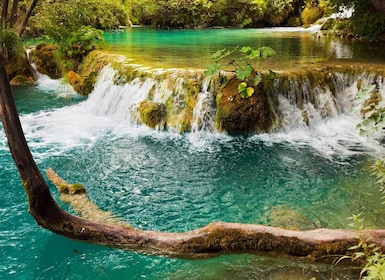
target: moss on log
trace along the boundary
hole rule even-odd
[[[111,226],[118,222],[111,223],[112,214],[101,210],[87,199],[85,193],[79,194],[66,195],[65,200],[71,204],[80,215],[96,222],[104,222],[103,228],[111,233],[119,232],[119,243],[104,244],[110,246],[141,251],[148,253],[176,256],[186,258],[206,258],[228,253],[270,253],[310,258],[311,259],[329,257],[334,259],[336,255],[348,254],[351,246],[357,243],[357,232],[353,230],[343,230],[321,229],[301,231],[250,224],[215,222],[201,228],[186,233],[168,233],[140,230],[132,228],[120,229]],[[72,185],[66,182],[50,168],[46,171],[48,178],[57,186],[59,191],[67,184],[69,189]],[[372,231],[362,232],[379,246],[382,246],[382,240],[385,235],[385,231]],[[89,204],[93,205],[91,208],[95,215],[88,215],[90,211],[84,210],[89,208]],[[79,196],[83,197],[79,206],[77,202]],[[104,216],[108,218],[99,219]],[[103,241],[99,239],[98,243]]]

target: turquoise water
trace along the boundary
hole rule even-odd
[[[61,177],[71,182],[81,182],[86,186],[89,198],[102,208],[138,228],[166,231],[184,231],[203,226],[212,221],[255,223],[311,230],[315,227],[345,228],[351,215],[360,212],[365,214],[367,224],[384,228],[384,210],[380,209],[379,193],[368,173],[370,163],[375,156],[385,154],[381,144],[359,136],[355,128],[356,118],[346,115],[325,121],[307,130],[302,129],[248,137],[236,137],[203,131],[181,135],[173,132],[157,131],[105,114],[96,93],[102,95],[115,94],[102,88],[87,99],[76,96],[59,82],[41,78],[39,86],[13,89],[27,140],[42,172],[52,166]],[[4,133],[0,129],[0,255],[0,279],[309,279],[313,277],[320,279],[357,279],[359,272],[356,268],[320,263],[309,263],[297,259],[250,255],[230,255],[204,260],[182,260],[140,254],[72,241],[56,235],[39,227],[28,213],[27,201],[19,178],[6,144]],[[205,34],[195,30],[181,31],[159,31],[133,28],[124,32],[105,34],[111,52],[128,54],[138,62],[151,62],[153,66],[188,67],[201,67],[212,53],[225,46],[261,44],[273,46],[280,54],[269,63],[286,67],[300,63],[308,64],[324,62],[334,59],[355,61],[357,46],[319,40],[307,32],[259,32],[255,30],[208,30]],[[103,98],[104,106],[117,105]],[[59,200],[54,186],[50,185],[54,197]],[[68,206],[58,202],[66,209],[73,212]]]
[[[47,87],[15,88],[15,95],[28,141],[42,172],[51,166],[64,178],[71,182],[82,182],[87,188],[89,197],[103,209],[139,228],[166,231],[187,231],[205,225],[212,221],[254,223],[310,229],[316,226],[333,228],[346,227],[349,215],[362,211],[367,214],[368,223],[383,226],[376,187],[371,184],[366,171],[367,160],[371,159],[374,152],[363,144],[358,146],[347,146],[345,151],[322,148],[322,143],[315,147],[302,136],[303,142],[285,140],[284,134],[255,136],[247,138],[205,133],[180,135],[170,132],[158,132],[139,126],[116,124],[106,116],[94,115],[85,120],[91,101],[70,97],[56,84]],[[290,259],[250,255],[231,255],[205,260],[180,260],[158,256],[150,256],[71,241],[40,228],[28,213],[27,201],[16,170],[6,146],[5,136],[0,132],[0,187],[2,191],[0,198],[0,241],[1,253],[0,274],[2,279],[251,279],[309,279],[315,275],[318,279],[329,279],[332,275],[343,279],[356,279],[357,270],[328,264],[313,264]],[[54,196],[58,199],[55,188],[51,185]]]
[[[346,41],[316,35],[317,30],[313,28],[308,29],[296,28],[235,29],[184,30],[161,30],[144,27],[134,27],[120,32],[107,32],[104,37],[107,44],[104,48],[110,52],[120,53],[132,58],[135,62],[158,67],[205,68],[210,64],[210,58],[215,52],[224,48],[232,49],[237,46],[249,46],[256,48],[263,46],[269,46],[276,50],[277,55],[263,62],[261,68],[278,70],[301,66],[310,66],[321,63],[325,64],[350,62],[385,63],[384,45],[371,45],[369,49],[359,42]]]

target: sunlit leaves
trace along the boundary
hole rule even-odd
[[[243,98],[247,98],[251,97],[254,93],[254,89],[252,87],[248,87],[246,82],[241,82],[238,86],[238,92],[239,92],[241,97]]]
[[[246,80],[251,74],[253,69],[252,68],[248,63],[245,67],[240,67],[236,69],[236,76],[241,80]]]
[[[231,50],[223,49],[218,51],[211,56],[211,60],[212,62],[205,72],[205,75],[209,76],[213,79],[220,71],[222,65],[232,66],[236,77],[242,82],[238,85],[238,90],[242,98],[247,98],[253,95],[254,91],[254,87],[258,86],[262,81],[262,76],[258,74],[257,63],[261,63],[262,60],[275,55],[276,53],[272,48],[264,46],[256,49],[254,49],[249,46],[245,46],[241,48],[237,47]],[[273,78],[272,72],[270,71],[269,77]]]
[[[276,55],[276,52],[271,48],[266,46],[262,46],[264,47],[259,48],[260,52],[260,57],[262,58],[266,58],[271,57]]]
[[[385,128],[385,103],[376,83],[362,87],[355,96],[353,111],[362,115],[362,120],[357,126],[362,136],[368,136],[379,132],[383,132]],[[385,279],[385,255],[381,252],[379,248],[372,243],[364,238],[360,234],[363,229],[363,218],[359,215],[353,215],[354,226],[358,232],[358,244],[350,248],[350,249],[355,251],[352,256],[352,260],[363,260],[365,265],[361,272],[362,279],[372,280],[373,279]],[[372,167],[372,174],[376,179],[382,193],[385,193],[385,158],[381,158],[376,160]]]
[[[385,103],[375,85],[368,85],[357,92],[355,100],[353,111],[357,113],[361,113],[363,119],[357,126],[362,136],[368,136],[372,135],[377,132],[380,132],[385,129]]]
[[[19,56],[21,56],[24,52],[24,50],[22,41],[20,37],[15,30],[8,28],[6,28],[0,27],[0,47],[3,53],[6,57],[14,55]]]
[[[219,72],[220,68],[220,64],[216,62],[214,62],[210,64],[207,70],[206,69],[204,73],[207,77],[208,76],[212,78]]]

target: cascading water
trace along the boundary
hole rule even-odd
[[[333,72],[317,84],[313,76],[289,77],[280,74],[269,92],[277,121],[271,133],[251,136],[231,136],[215,131],[215,88],[201,73],[176,70],[146,70],[129,79],[109,66],[102,70],[91,96],[84,100],[73,100],[58,107],[31,110],[28,105],[30,96],[16,93],[17,103],[22,105],[21,120],[26,136],[41,170],[51,166],[62,176],[72,182],[81,182],[86,186],[88,196],[101,207],[138,228],[166,231],[186,231],[216,221],[255,223],[304,229],[319,227],[338,228],[345,227],[348,217],[356,211],[369,213],[368,223],[383,226],[383,211],[377,207],[376,187],[371,185],[361,163],[372,156],[383,154],[385,150],[375,141],[359,136],[355,126],[359,118],[349,113],[358,87],[376,81],[381,92],[385,92],[383,82],[374,75],[352,75]],[[199,261],[179,260],[148,256],[84,244],[64,239],[38,228],[27,212],[26,202],[11,158],[7,153],[5,135],[0,131],[1,158],[0,187],[12,185],[12,192],[6,190],[0,200],[0,245],[4,261],[0,271],[11,278],[15,275],[25,279],[76,278],[86,275],[96,279],[101,275],[116,279],[128,277],[154,279],[195,279],[204,274],[213,273],[213,278],[227,279],[250,279],[253,273],[262,279],[282,279],[278,272],[269,268],[284,267],[281,271],[301,271],[295,276],[302,275],[305,266],[296,261],[288,264],[276,259],[267,260],[253,255],[231,256]],[[167,111],[167,126],[153,129],[141,124],[140,105],[145,100],[165,104]],[[53,89],[44,89],[38,101],[47,94],[54,102],[64,102],[61,85],[52,82]],[[180,133],[180,125],[187,119],[190,124],[188,132]],[[330,266],[305,269],[329,272]],[[360,188],[365,181],[365,189]],[[9,228],[17,229],[11,233]]]
[[[97,134],[115,130],[119,131],[134,128],[151,131],[141,124],[139,106],[145,99],[166,105],[166,127],[160,126],[159,129],[177,132],[186,132],[180,127],[187,126],[190,136],[199,133],[210,134],[215,133],[215,89],[210,84],[208,79],[199,74],[176,70],[166,70],[146,71],[146,77],[141,73],[127,81],[122,79],[121,74],[110,67],[105,67],[99,77],[94,90],[88,98],[79,104],[54,111],[37,113],[23,117],[27,135],[33,138],[41,138],[50,139],[54,142],[65,142],[70,145],[80,140],[92,143]],[[382,93],[384,85],[378,75],[361,73],[355,74],[332,72],[323,73],[305,72],[290,76],[280,75],[268,90],[276,120],[269,134],[253,136],[262,139],[275,138],[271,141],[287,141],[302,142],[328,154],[350,155],[350,146],[363,145],[363,151],[379,148],[375,141],[360,137],[355,126],[360,118],[350,113],[359,82],[362,87],[373,82],[377,83]],[[78,117],[68,119],[69,115]],[[59,137],[57,131],[63,131]]]

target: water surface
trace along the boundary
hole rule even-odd
[[[210,58],[216,51],[226,48],[231,49],[237,46],[250,46],[254,48],[269,46],[276,50],[277,55],[264,61],[261,65],[261,69],[269,69],[278,70],[302,66],[312,66],[316,64],[343,63],[350,62],[385,63],[385,54],[381,45],[365,45],[359,42],[353,42],[336,38],[328,38],[317,34],[317,29],[291,28],[234,29],[179,30],[162,30],[145,27],[134,27],[123,31],[105,33],[106,44],[105,49],[111,52],[123,54],[139,63],[156,67],[199,68],[207,68],[210,63]]]
[[[58,83],[47,87],[15,88],[15,95],[28,141],[42,172],[51,166],[67,181],[84,183],[91,200],[137,228],[181,232],[205,225],[212,221],[254,223],[308,229],[316,227],[345,228],[352,213],[364,212],[370,225],[383,226],[383,211],[378,208],[379,198],[377,189],[368,177],[367,165],[375,154],[383,152],[381,146],[375,147],[354,132],[346,139],[337,134],[324,133],[322,125],[312,131],[295,131],[249,137],[231,137],[223,134],[200,132],[181,135],[173,132],[155,131],[145,127],[119,121],[95,109],[97,99],[82,100],[64,90]],[[356,279],[357,270],[326,264],[310,264],[296,260],[250,255],[231,255],[205,260],[181,260],[150,256],[71,241],[40,228],[28,213],[27,202],[17,172],[7,148],[4,134],[0,130],[0,186],[3,194],[0,198],[0,251],[1,255],[0,274],[3,279],[137,279],[288,279],[288,272],[295,279],[328,279],[336,275],[344,279]],[[330,129],[345,131],[341,128],[354,124],[348,115],[323,124]],[[312,142],[310,135],[322,134],[321,141]],[[55,189],[51,184],[53,195],[58,199]],[[331,144],[341,142],[346,143],[340,146]]]
[[[369,175],[369,167],[374,157],[385,154],[384,149],[380,143],[359,136],[355,128],[358,119],[347,111],[336,117],[322,120],[309,128],[300,127],[274,133],[248,137],[227,135],[206,131],[181,134],[170,131],[155,131],[130,121],[122,114],[113,114],[120,110],[127,111],[130,100],[116,98],[120,93],[115,85],[96,88],[88,99],[80,98],[59,82],[41,78],[38,87],[14,88],[23,127],[29,144],[42,172],[51,166],[67,181],[84,183],[91,201],[138,228],[181,232],[203,226],[213,221],[255,223],[311,230],[316,227],[345,228],[352,213],[364,212],[367,225],[384,226],[384,211],[379,207],[381,195]],[[76,242],[56,235],[38,226],[28,213],[27,201],[16,169],[8,150],[6,138],[0,128],[0,259],[0,279],[261,279],[351,279],[358,279],[358,269],[321,263],[314,264],[296,259],[249,255],[230,255],[204,260],[183,260],[145,255]],[[370,61],[374,55],[380,62],[385,57],[375,49],[368,58],[358,45],[316,38],[311,33],[296,29],[284,32],[277,30],[156,30],[143,28],[133,28],[123,32],[107,33],[108,51],[125,54],[138,62],[163,67],[204,68],[208,63],[210,55],[218,49],[240,45],[262,46],[268,45],[276,49],[278,55],[263,66],[281,68],[339,61]],[[59,200],[54,186],[50,185],[54,197]],[[66,209],[73,210],[59,202]]]

